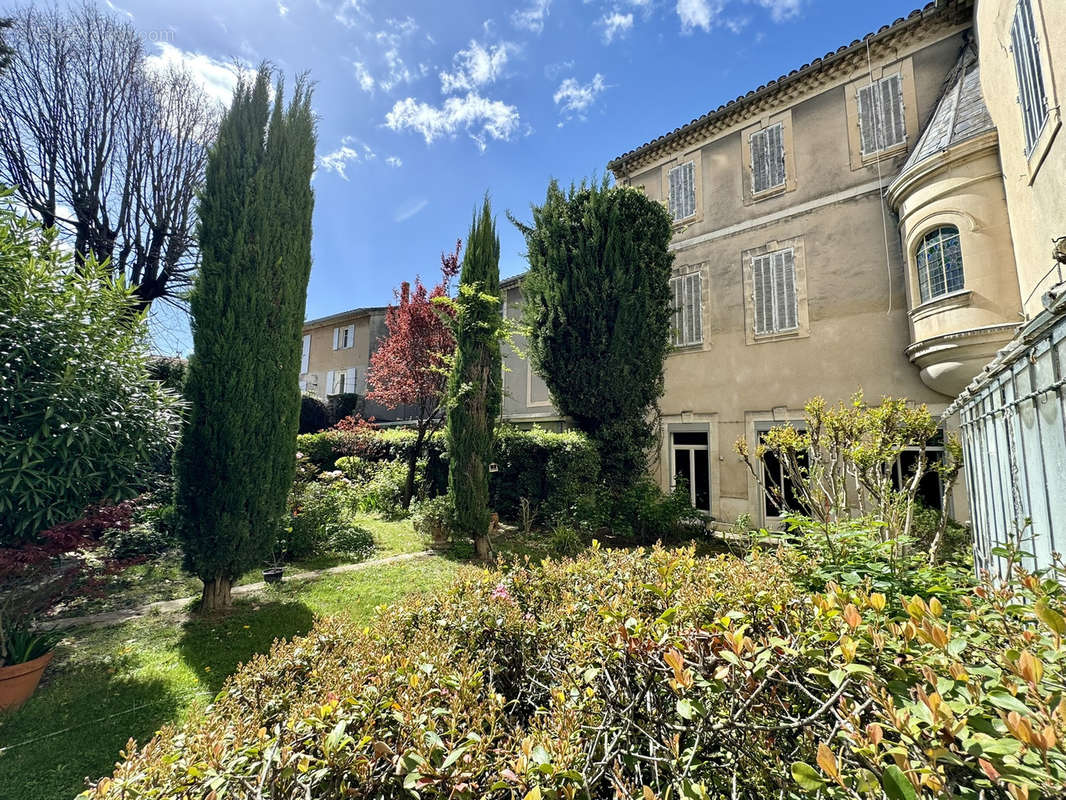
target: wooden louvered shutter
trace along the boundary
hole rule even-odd
[[[336,327],[333,330],[333,338],[332,349],[337,350],[339,346],[340,329]]]
[[[753,193],[758,193],[767,190],[771,185],[769,172],[768,143],[768,130],[761,130],[750,136],[751,163]]]
[[[776,187],[783,185],[786,179],[785,168],[785,157],[783,135],[783,125],[779,123],[767,129],[767,170],[769,177],[769,188]]]
[[[691,335],[686,343],[695,344],[702,342],[702,309],[701,286],[701,274],[697,272],[686,277],[689,293],[689,299],[691,310]]]
[[[771,269],[771,258],[767,256],[752,257],[754,325],[755,333],[762,334],[771,332],[773,323],[773,307]]]
[[[348,393],[353,393],[357,392],[357,368],[352,368],[346,369],[345,390]]]
[[[335,380],[335,370],[329,370],[326,374],[326,381],[325,394],[328,396],[335,393],[335,388],[334,384]]]
[[[868,85],[859,89],[857,94],[858,104],[858,122],[860,133],[861,151],[864,156],[878,151],[877,122],[877,111],[875,99],[875,85]]]
[[[899,73],[882,79],[879,83],[881,106],[881,144],[882,148],[892,147],[905,141],[906,137],[906,130],[903,104],[901,78]]]
[[[797,309],[795,285],[794,255],[792,250],[784,250],[773,254],[773,272],[775,319],[774,330],[780,331],[791,330],[797,328]]]
[[[682,320],[682,315],[681,278],[672,278],[670,282],[673,299],[673,307],[672,342],[674,346],[679,346],[682,341],[682,334],[681,330]]]
[[[302,348],[300,373],[305,375],[309,370],[309,355],[311,339],[311,334],[305,334],[302,339]]]

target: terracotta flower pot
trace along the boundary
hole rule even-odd
[[[0,668],[0,711],[13,711],[21,706],[35,691],[46,667],[52,659],[54,652],[49,652],[28,662]]]

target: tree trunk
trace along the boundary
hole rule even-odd
[[[478,559],[486,563],[492,563],[494,560],[493,555],[493,551],[489,534],[485,534],[474,538],[475,555]]]
[[[207,614],[227,609],[231,606],[231,590],[232,582],[229,578],[218,577],[206,582],[205,580],[199,612]]]
[[[414,494],[415,486],[415,481],[418,459],[421,453],[425,436],[425,429],[420,426],[415,444],[408,455],[407,464],[407,474],[405,484],[403,500],[403,508],[408,509]]]

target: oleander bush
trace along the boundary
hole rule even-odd
[[[978,585],[951,608],[934,595],[891,599],[864,582],[846,587],[830,580],[823,591],[807,592],[792,576],[807,572],[814,556],[785,547],[775,553],[697,558],[692,549],[606,551],[594,545],[574,560],[517,563],[508,571],[464,570],[449,589],[407,599],[362,628],[335,620],[321,621],[309,635],[279,644],[230,678],[208,711],[129,750],[112,777],[97,782],[84,796],[93,800],[207,798],[466,798],[672,800],[676,798],[1060,798],[1066,782],[1063,589],[1056,579],[1019,574],[1016,586]]]

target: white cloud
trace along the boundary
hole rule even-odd
[[[172,66],[185,68],[191,73],[208,95],[228,107],[231,103],[237,80],[237,68],[233,63],[217,60],[200,52],[183,51],[167,42],[156,42],[158,54],[147,57],[145,61],[148,68],[162,70]]]
[[[376,155],[369,146],[358,141],[353,136],[346,136],[342,138],[340,146],[335,150],[319,157],[318,164],[325,171],[334,172],[344,180],[348,181],[347,170],[348,166],[374,159]]]
[[[568,78],[563,81],[553,96],[554,103],[561,108],[562,112],[568,117],[574,116],[583,119],[586,111],[595,103],[598,96],[607,88],[603,75],[597,73],[590,82],[583,84],[579,83],[575,78]]]
[[[443,136],[451,136],[461,130],[467,132],[483,152],[486,147],[488,138],[507,141],[518,132],[520,119],[517,108],[497,100],[486,99],[475,92],[469,92],[461,97],[448,97],[440,107],[409,98],[396,102],[386,117],[386,125],[393,130],[411,129],[421,134],[428,145]]]
[[[117,5],[111,0],[106,0],[106,6],[113,11],[124,15],[131,19],[135,19],[133,13],[128,10]]]
[[[794,18],[799,15],[803,5],[803,0],[754,0],[762,7],[768,9],[774,22],[782,22]]]
[[[394,217],[394,221],[398,223],[403,222],[413,217],[427,207],[429,201],[425,198],[421,198],[410,203],[398,209]]]
[[[363,6],[363,0],[344,0],[341,4],[335,8],[334,18],[343,25],[350,28],[354,27],[365,21],[371,19]]]
[[[633,26],[633,14],[629,13],[623,14],[616,10],[609,14],[605,14],[599,23],[604,28],[603,35],[605,43],[609,44],[616,38],[623,38]]]
[[[696,28],[700,28],[705,31],[709,31],[724,8],[724,0],[678,0],[676,10],[681,22],[683,32],[688,32]]]
[[[506,41],[487,47],[472,39],[468,48],[457,52],[453,58],[454,72],[441,71],[440,75],[442,90],[444,94],[463,91],[472,91],[494,82],[500,77],[510,55],[517,51],[517,45]]]
[[[545,19],[548,16],[551,0],[532,0],[531,5],[524,9],[513,12],[511,19],[512,23],[515,27],[539,34],[543,31]]]
[[[398,157],[394,156],[389,156],[385,158],[385,162],[388,166],[396,168],[402,167],[403,163],[402,159]]]
[[[365,92],[369,93],[373,93],[376,83],[374,79],[369,72],[363,62],[353,62],[353,67],[361,89]]]
[[[283,4],[280,0],[276,4],[279,16],[284,17],[288,14],[289,8]]]

